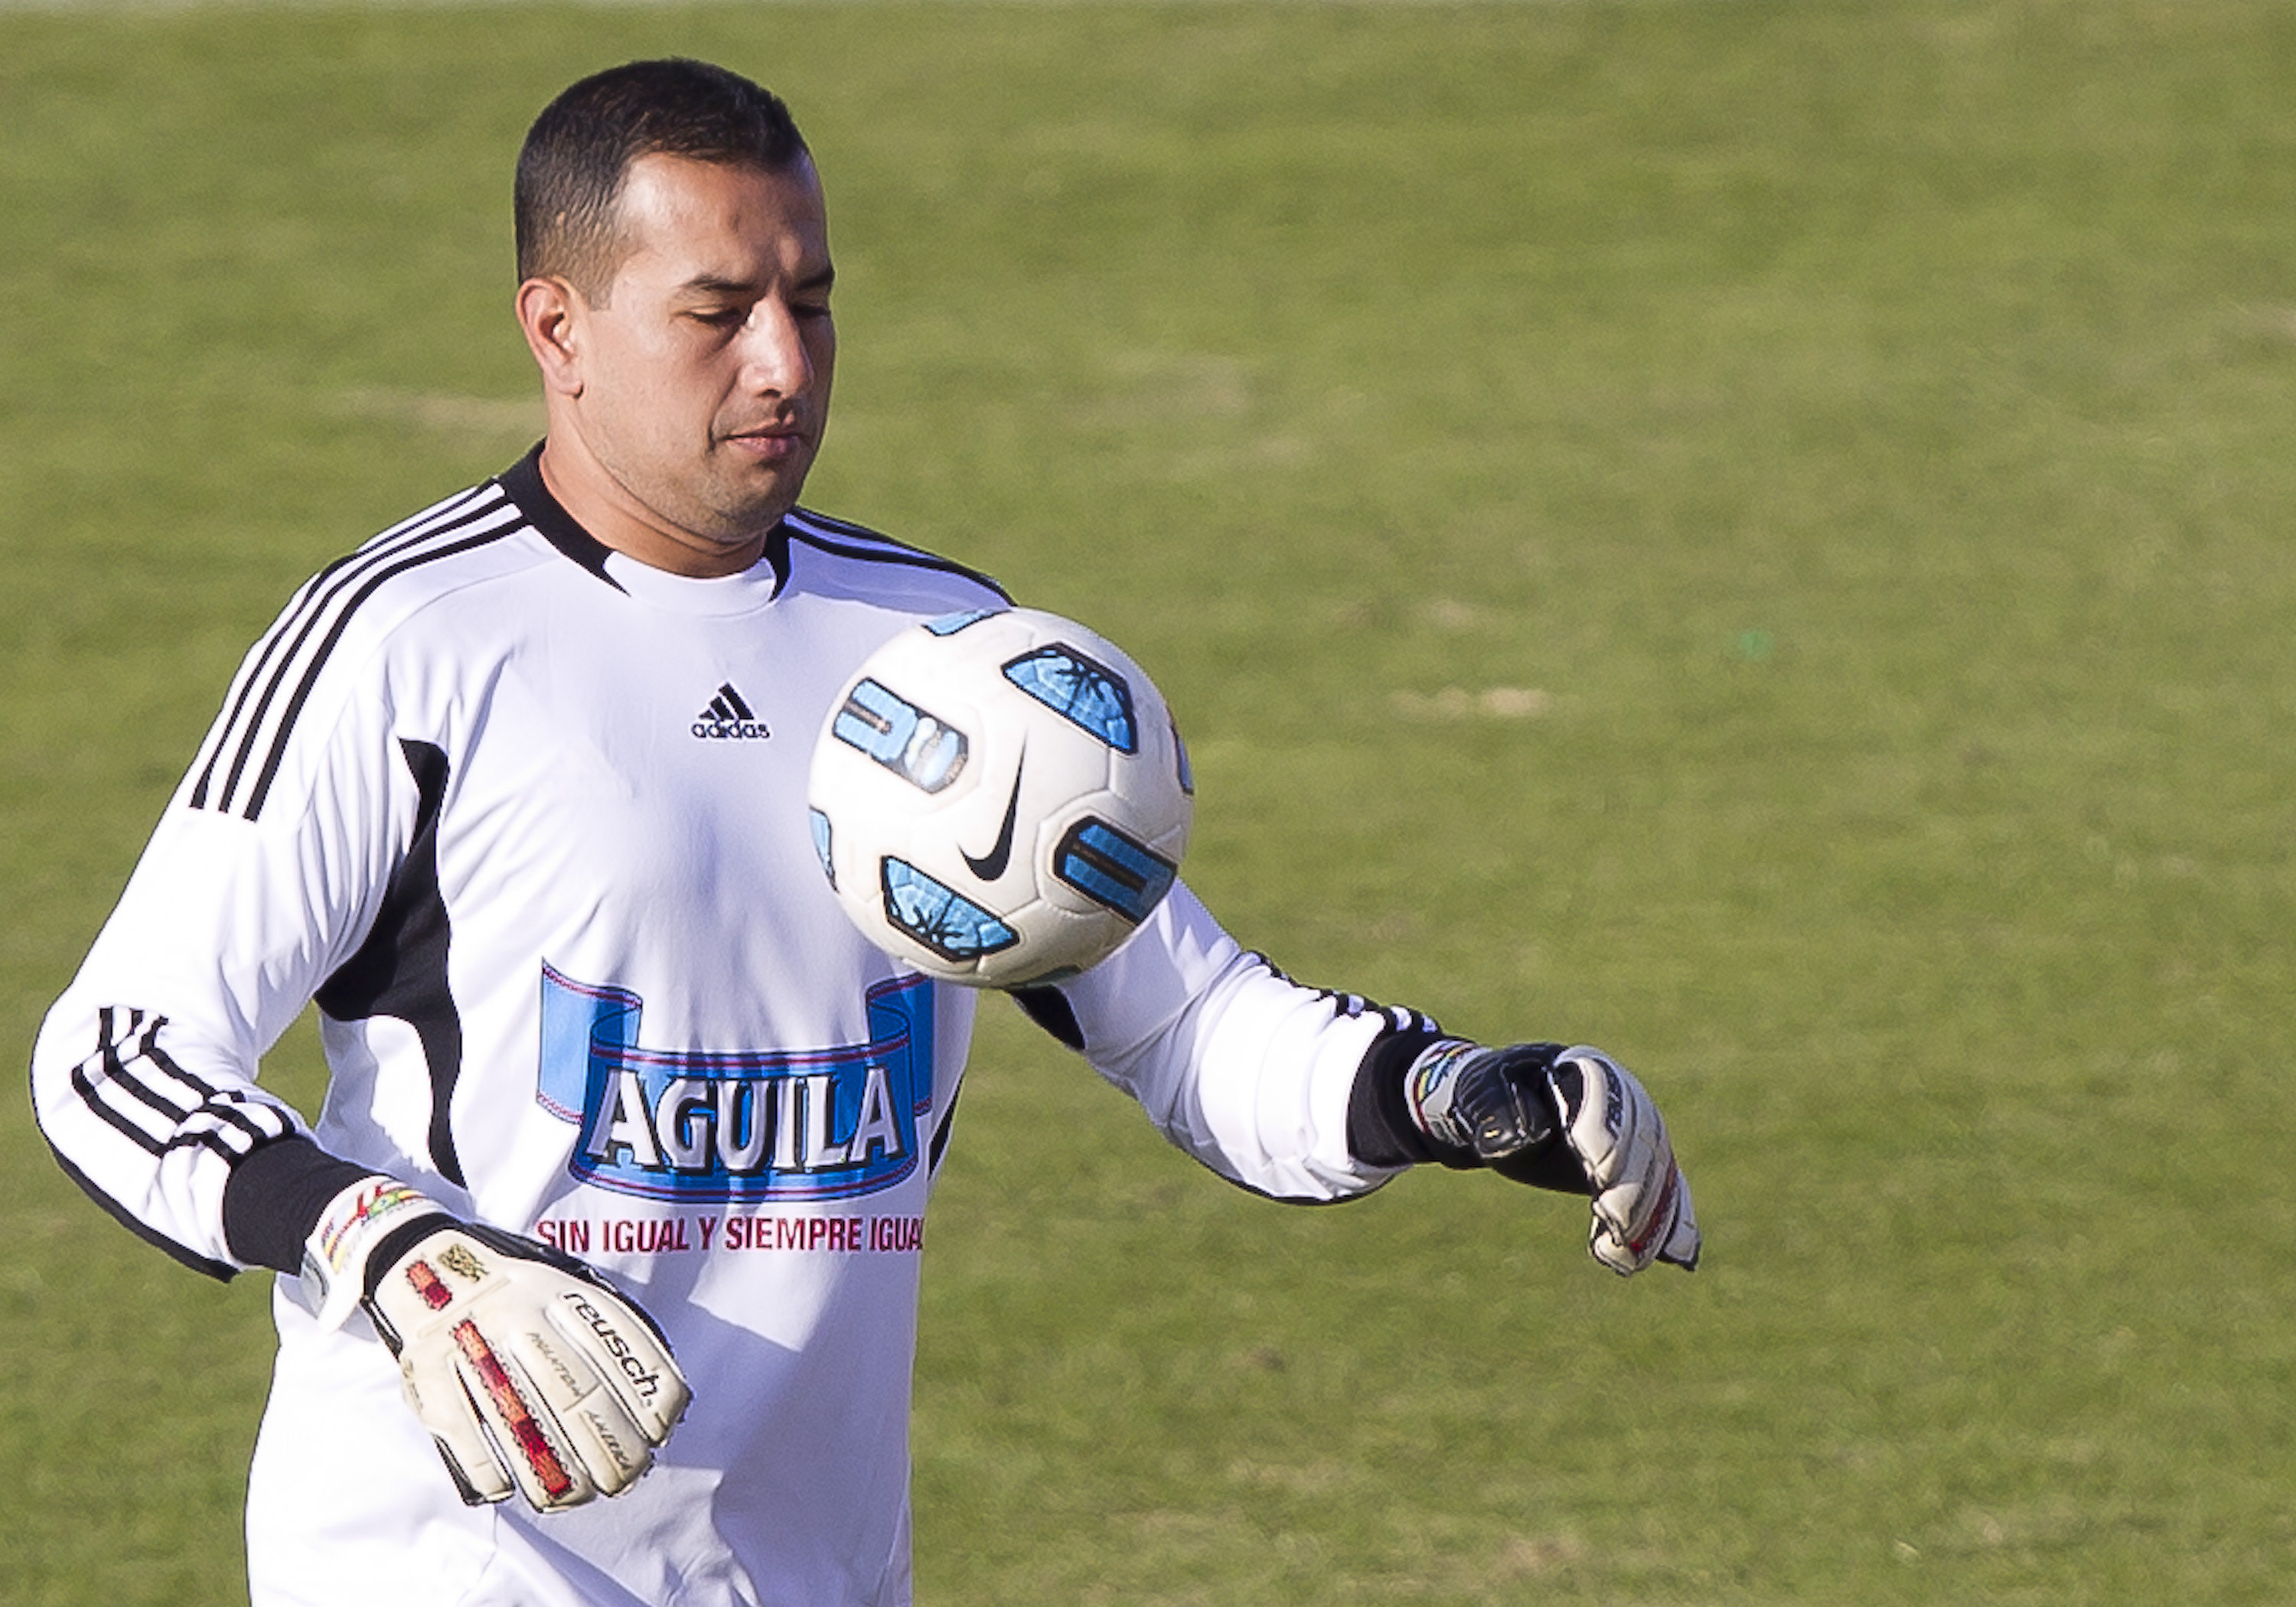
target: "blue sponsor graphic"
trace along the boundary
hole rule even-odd
[[[1133,923],[1139,923],[1168,893],[1177,875],[1177,865],[1104,822],[1088,817],[1065,833],[1054,857],[1054,870],[1059,879]]]
[[[965,735],[873,679],[865,678],[857,685],[832,722],[834,736],[930,794],[943,790],[963,771],[968,746]]]
[[[1064,644],[1039,647],[1004,664],[1004,674],[1013,685],[1116,750],[1129,755],[1139,750],[1138,731],[1130,690],[1121,676]]]
[[[914,977],[877,985],[866,996],[870,1042],[824,1050],[726,1053],[649,1050],[638,1043],[643,999],[628,990],[582,983],[544,964],[541,985],[541,1052],[537,1100],[547,1111],[579,1129],[568,1169],[578,1180],[619,1193],[693,1204],[834,1200],[873,1193],[903,1181],[920,1165],[919,1124],[929,1114],[932,1087],[932,997],[929,980]]]

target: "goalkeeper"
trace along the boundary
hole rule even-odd
[[[906,1425],[924,1214],[961,1087],[977,995],[931,982],[865,944],[820,877],[804,804],[809,741],[847,676],[881,640],[915,621],[1008,601],[987,577],[798,503],[826,423],[836,346],[826,205],[810,153],[777,98],[722,69],[678,61],[631,63],[573,85],[535,123],[517,163],[518,317],[547,404],[545,439],[516,465],[414,514],[312,578],[250,651],[119,903],[34,1048],[34,1107],[58,1160],[99,1204],[160,1250],[215,1278],[272,1268],[279,1351],[250,1480],[249,1572],[257,1604],[902,1607],[910,1598]],[[1664,1124],[1637,1080],[1593,1048],[1469,1044],[1414,1012],[1298,985],[1231,939],[1182,884],[1104,963],[1020,1002],[1207,1168],[1261,1194],[1308,1201],[1357,1197],[1417,1163],[1480,1168],[1587,1197],[1592,1254],[1616,1273],[1697,1262],[1700,1234]],[[313,1003],[331,1074],[323,1109],[308,1120],[258,1081],[259,1059]]]

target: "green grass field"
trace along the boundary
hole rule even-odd
[[[1241,1195],[1165,1150],[1128,1104],[1007,1011],[992,1010],[931,1227],[915,1444],[920,1599],[926,1603],[2276,1603],[2296,1599],[2294,952],[2296,561],[2296,11],[2275,0],[1631,0],[1590,4],[0,10],[0,1032],[27,1053],[250,640],[304,574],[395,517],[515,457],[540,416],[509,312],[508,167],[528,119],[578,73],[644,53],[713,55],[783,90],[821,156],[840,270],[839,415],[810,502],[958,555],[1119,637],[1163,683],[1193,742],[1201,799],[1189,876],[1234,931],[1301,977],[1423,1005],[1468,1034],[1589,1038],[1641,1069],[1666,1107],[1708,1231],[1707,1269],[1619,1283],[1587,1261],[1571,1203],[1474,1177],[1414,1176],[1348,1209],[1297,1212]],[[20,1087],[0,1106],[0,1602],[66,1607],[243,1601],[238,1502],[269,1357],[266,1278],[214,1287],[134,1242],[49,1166]],[[299,1029],[269,1074],[309,1107],[314,1039]]]

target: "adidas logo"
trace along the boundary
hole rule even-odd
[[[756,740],[771,736],[767,726],[758,719],[730,683],[721,684],[709,706],[697,716],[691,728],[693,737],[712,740]]]

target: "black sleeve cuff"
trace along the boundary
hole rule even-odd
[[[307,1136],[295,1135],[258,1147],[237,1164],[226,1185],[222,1212],[227,1247],[242,1262],[292,1275],[300,1271],[304,1244],[328,1203],[342,1190],[375,1173],[373,1168],[330,1156]]]
[[[1411,1065],[1421,1053],[1447,1036],[1437,1031],[1424,1029],[1390,1032],[1376,1039],[1365,1055],[1351,1089],[1347,1140],[1356,1160],[1368,1166],[1392,1167],[1434,1162],[1456,1168],[1472,1168],[1481,1164],[1469,1149],[1436,1145],[1410,1117],[1403,1085]]]

